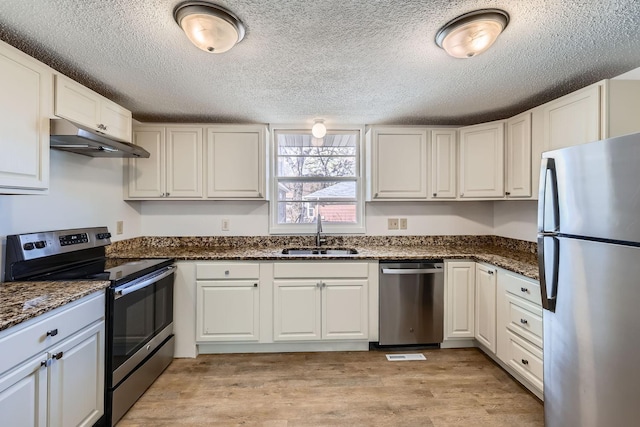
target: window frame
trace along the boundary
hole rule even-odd
[[[311,125],[298,124],[286,125],[270,125],[269,133],[270,137],[269,164],[270,175],[269,182],[272,197],[270,202],[269,215],[269,234],[316,234],[316,223],[310,223],[278,224],[278,208],[279,202],[278,198],[279,178],[277,174],[278,162],[277,137],[280,131],[291,132],[296,131],[302,134],[311,133]],[[365,220],[364,157],[364,146],[365,130],[364,126],[352,125],[336,125],[327,128],[327,133],[353,132],[357,133],[356,144],[355,180],[356,186],[356,222],[351,224],[339,224],[327,222],[322,223],[323,234],[362,234],[366,233]]]

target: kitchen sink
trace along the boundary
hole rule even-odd
[[[324,255],[339,256],[353,255],[358,254],[358,250],[351,248],[286,248],[282,250],[282,254],[287,255],[316,255],[320,256]]]

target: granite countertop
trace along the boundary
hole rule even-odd
[[[0,283],[0,331],[4,330],[93,293],[105,289],[110,285],[110,281],[35,281],[33,282],[10,282]]]
[[[127,245],[121,244],[107,256],[118,258],[174,258],[178,260],[251,260],[255,261],[312,260],[382,260],[425,259],[468,259],[491,264],[536,280],[539,279],[536,253],[527,246],[528,250],[524,250],[513,245],[497,245],[490,242],[483,244],[476,242],[467,243],[458,241],[453,244],[443,244],[439,241],[434,244],[415,244],[416,242],[409,244],[399,244],[395,241],[388,244],[381,240],[368,242],[342,242],[341,247],[354,248],[359,252],[355,255],[282,255],[282,249],[286,247],[309,247],[314,245],[296,244],[274,245],[273,242],[244,241],[245,244],[219,245],[187,238],[166,238],[170,239],[179,239],[169,242],[162,238],[152,238]],[[326,248],[338,247],[329,243]]]

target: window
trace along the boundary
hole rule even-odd
[[[363,219],[363,208],[360,172],[361,168],[360,152],[362,132],[359,128],[343,130],[329,130],[324,138],[318,139],[313,137],[309,130],[283,129],[278,128],[273,131],[273,159],[272,163],[273,193],[271,212],[271,233],[311,233],[316,231],[316,223],[319,215],[322,221],[324,232],[340,232],[347,233],[364,232]]]

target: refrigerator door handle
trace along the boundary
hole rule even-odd
[[[539,235],[538,240],[538,252],[539,274],[542,303],[543,308],[555,313],[558,279],[559,257],[559,239],[552,236]],[[545,253],[549,252],[545,250],[548,239],[552,241],[552,247],[550,248],[552,252],[552,259],[550,271],[545,267],[547,266]]]
[[[559,232],[559,227],[558,223],[559,217],[559,206],[558,199],[557,178],[555,160],[552,158],[543,158],[541,164],[539,191],[538,206],[538,233],[553,232]],[[545,227],[546,207],[546,199],[547,177],[550,176],[551,192],[551,200],[554,218],[553,217],[554,224],[551,230]]]

